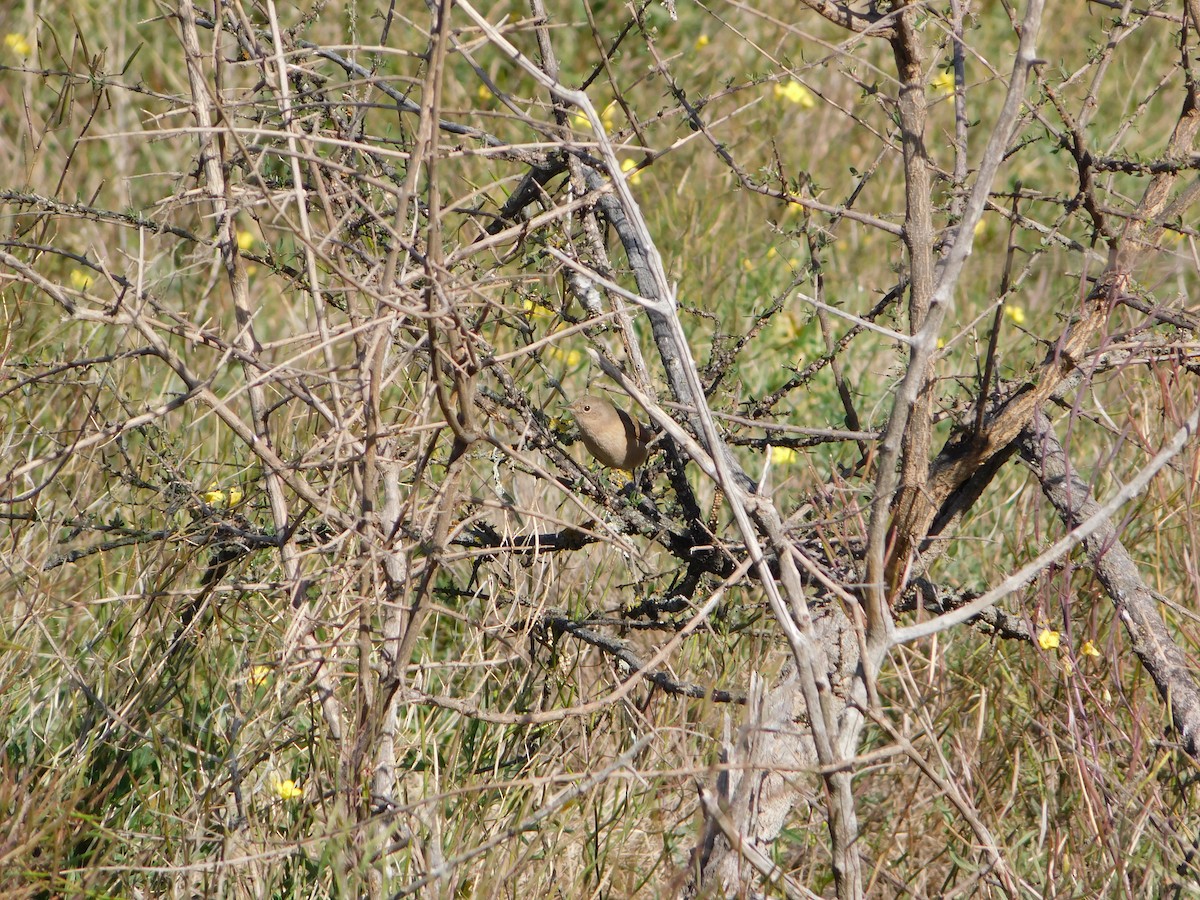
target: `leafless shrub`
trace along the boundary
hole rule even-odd
[[[1096,1],[1045,29],[1041,4],[798,2],[783,15],[738,6],[522,7],[443,0],[424,7],[177,5],[122,21],[97,10],[13,26],[0,76],[5,225],[0,251],[4,330],[6,609],[3,628],[0,877],[13,892],[344,896],[467,895],[1140,895],[1194,889],[1196,827],[1189,765],[1197,750],[1200,697],[1192,671],[1195,576],[1195,245],[1198,0],[1173,9]],[[653,455],[628,484],[575,449],[566,404],[604,389],[658,432]]]

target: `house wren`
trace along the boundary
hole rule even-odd
[[[604,466],[632,471],[646,461],[649,452],[648,445],[654,436],[653,432],[646,426],[602,397],[589,395],[579,399],[570,405],[583,442],[592,455]]]

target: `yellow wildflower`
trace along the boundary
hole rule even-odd
[[[1093,641],[1087,639],[1083,644],[1080,650],[1081,655],[1089,657],[1099,658],[1101,655],[1100,651],[1097,649]]]
[[[931,83],[932,89],[937,93],[948,96],[953,94],[955,89],[955,78],[953,72],[946,71],[935,77]]]
[[[1045,652],[1060,647],[1061,637],[1060,633],[1049,628],[1043,628],[1037,636],[1037,641],[1039,645]]]
[[[486,84],[480,84],[476,90],[476,96],[478,100],[485,103],[491,101],[495,95]]]
[[[237,235],[237,242],[239,249],[244,252],[249,250],[255,246],[256,239],[253,233],[243,230],[238,230]]]
[[[616,107],[615,102],[607,105],[600,113],[601,123],[607,134],[612,131],[615,123]],[[586,115],[582,111],[578,111],[571,116],[571,123],[573,127],[582,130],[586,130],[590,129],[590,121]]]
[[[272,789],[279,798],[285,801],[295,800],[301,796],[303,792],[296,782],[292,779],[282,779],[277,777],[272,780]]]
[[[607,132],[611,132],[614,126],[617,106],[615,101],[608,104],[601,113],[601,120],[604,127]]]
[[[531,299],[525,299],[523,302],[523,308],[526,313],[536,319],[540,319],[549,317],[553,314],[551,310],[541,303]]]
[[[796,462],[799,458],[799,454],[794,448],[770,446],[770,459],[773,464],[782,465],[788,465]]]
[[[640,171],[636,171],[638,164],[635,160],[627,158],[621,162],[621,168],[622,172],[627,173],[627,179],[630,185],[636,185],[640,180]]]
[[[69,278],[71,285],[77,290],[82,291],[88,289],[94,283],[95,279],[93,275],[83,270],[75,269],[70,272]]]
[[[4,38],[4,46],[15,55],[21,57],[28,57],[32,51],[32,47],[26,38],[22,35],[18,33],[7,33]]]
[[[773,92],[776,99],[783,99],[790,103],[799,105],[803,108],[808,109],[815,107],[816,103],[814,95],[803,85],[795,79],[789,79],[786,85],[778,83],[774,84]]]
[[[249,681],[254,686],[259,686],[266,682],[272,671],[272,667],[264,664],[259,664],[251,667],[249,675]]]
[[[701,34],[697,39],[695,43],[695,49],[701,49],[710,43],[710,38],[705,34]]]
[[[1018,326],[1024,324],[1025,320],[1025,313],[1022,307],[1006,303],[1003,308],[1004,315],[1011,321]]]
[[[210,507],[227,508],[235,505],[243,499],[245,493],[238,487],[233,487],[227,492],[218,488],[215,482],[208,490],[201,495],[203,502]]]
[[[556,346],[551,346],[548,350],[548,355],[557,360],[564,362],[569,368],[573,368],[579,365],[583,360],[583,355],[581,351],[572,349],[568,351]]]
[[[573,421],[562,415],[557,415],[549,418],[547,422],[547,426],[551,432],[560,437],[566,437],[573,431]]]

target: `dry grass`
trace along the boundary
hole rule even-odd
[[[250,59],[226,30],[218,54],[200,60],[219,122],[258,348],[247,352],[207,193],[178,21],[155,5],[9,11],[1,28],[31,44],[0,46],[0,247],[25,268],[0,265],[5,467],[0,642],[0,882],[6,896],[474,896],[651,897],[676,895],[704,830],[697,789],[713,785],[742,708],[634,685],[612,649],[546,625],[570,617],[648,661],[721,581],[709,574],[686,609],[633,619],[630,608],[676,591],[685,567],[663,534],[688,523],[662,468],[627,492],[585,466],[555,417],[600,374],[581,352],[595,344],[621,356],[618,333],[573,328],[584,316],[550,250],[595,254],[579,218],[563,215],[479,253],[471,248],[529,168],[471,138],[443,133],[435,175],[444,256],[429,263],[429,174],[404,189],[419,116],[398,111],[381,86],[422,101],[429,20],[423,5],[401,10],[379,49],[384,9],[334,1],[310,13],[279,10],[293,37],[356,59],[364,76],[293,44],[291,92],[300,123],[290,149],[271,63]],[[820,261],[825,302],[862,316],[896,283],[907,257],[895,237],[864,223],[809,212],[743,188],[702,133],[688,129],[668,83],[679,85],[744,173],[835,207],[846,203],[895,225],[904,217],[904,178],[891,110],[895,69],[884,43],[852,39],[796,5],[767,14],[680,4],[678,23],[652,4],[588,91],[627,159],[648,164],[634,188],[678,291],[698,364],[726,370],[711,407],[739,413],[827,351],[819,323],[797,293],[816,294],[811,264]],[[975,832],[913,755],[959,787],[1032,897],[1185,896],[1197,889],[1195,775],[1169,737],[1170,719],[1083,557],[1071,557],[1004,605],[1028,625],[1062,633],[1057,651],[964,628],[895,651],[879,685],[884,729],[869,729],[855,785],[869,895],[994,896]],[[997,187],[1037,193],[1021,210],[1055,236],[1018,229],[1010,302],[1025,318],[1005,320],[998,374],[1018,384],[1044,355],[1098,268],[1090,220],[1069,202],[1078,174],[1042,124],[1030,122]],[[1101,372],[1055,413],[1071,458],[1101,499],[1136,472],[1197,404],[1190,335],[1175,329],[1178,350]],[[1177,25],[1141,19],[1113,52],[1087,133],[1097,154],[1133,159],[1160,154],[1181,100]],[[1196,652],[1197,451],[1193,445],[1127,513],[1123,534],[1181,646]],[[1063,533],[1026,471],[1011,463],[972,510],[930,575],[949,592],[984,590]],[[445,63],[441,116],[539,153],[557,145],[548,98],[457,17],[457,47]],[[744,693],[751,672],[777,676],[788,654],[757,587],[743,581],[656,668],[683,683]],[[799,522],[836,556],[859,546],[872,481],[855,442],[835,442],[772,466],[775,499],[785,514],[816,500]],[[937,367],[938,446],[974,397],[1009,242],[1006,219],[987,212]],[[1046,90],[1077,111],[1092,88],[1113,12],[1095,3],[1057,11],[1043,42],[1037,113],[1061,127]],[[806,792],[771,851],[791,878],[819,894],[833,891],[821,780],[795,771]],[[865,431],[883,427],[906,356],[888,337],[864,333],[840,357]],[[970,25],[969,97],[981,136],[1002,96],[1014,39],[1001,5],[988,4]],[[630,20],[626,8],[597,6],[594,37],[581,10],[555,11],[550,33],[567,83],[578,84]],[[490,434],[458,459],[432,384],[462,370],[465,334],[479,367],[476,408]],[[1137,276],[1147,298],[1178,309],[1197,288],[1195,234],[1171,234]],[[268,491],[269,467],[214,404],[186,391],[175,360],[251,427],[261,386],[272,450],[287,466],[284,539]],[[847,427],[828,367],[770,411],[770,421],[813,428]],[[398,686],[387,679],[398,625],[420,596],[427,612]],[[934,105],[926,141],[938,171],[953,171],[951,102]],[[525,6],[498,4],[486,11],[528,55],[538,54]],[[1098,194],[1126,212],[1145,186],[1143,175],[1103,175]],[[764,467],[761,430],[729,426],[737,458],[754,475]],[[951,52],[940,11],[923,23],[932,81]],[[587,537],[570,551],[495,553],[495,547],[562,533]],[[394,530],[379,524],[390,476],[402,507]],[[560,175],[530,216],[571,201]],[[291,154],[298,152],[310,222],[299,217]],[[375,790],[384,746],[395,760],[393,789]],[[245,7],[269,54],[266,8]],[[759,334],[725,362],[719,357],[769,313]],[[364,407],[376,377],[381,418],[373,430]],[[1115,337],[1144,320],[1125,309],[1109,325]],[[629,512],[641,501],[657,513],[639,533]],[[649,741],[604,780],[588,783],[644,738]],[[878,322],[905,331],[904,306],[895,304]],[[620,282],[628,284],[616,239],[606,236]],[[706,505],[713,491],[693,469],[688,475]],[[954,191],[940,179],[935,200],[943,211]],[[777,96],[793,76],[810,94]],[[439,539],[438,514],[449,502],[453,521]],[[476,65],[506,97],[481,89]]]

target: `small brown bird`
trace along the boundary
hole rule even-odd
[[[576,400],[570,407],[584,443],[592,455],[604,466],[626,470],[631,472],[646,461],[649,452],[648,445],[654,436],[653,431],[602,397],[590,395]]]

